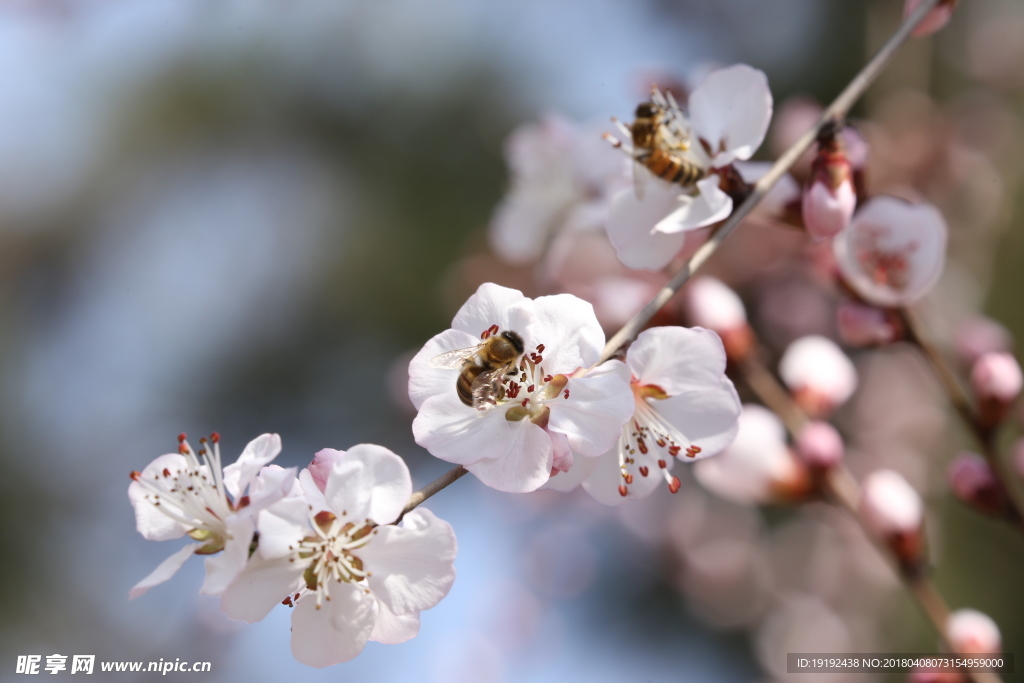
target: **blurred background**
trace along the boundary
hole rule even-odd
[[[412,442],[404,373],[409,354],[442,329],[481,280],[522,287],[530,266],[510,267],[488,253],[486,228],[509,183],[503,143],[514,127],[555,111],[582,123],[629,117],[654,78],[689,82],[715,64],[748,63],[768,73],[778,117],[796,95],[829,102],[898,24],[903,0],[719,0],[476,3],[465,0],[358,2],[343,1],[41,0],[0,6],[0,548],[0,680],[13,679],[17,654],[96,654],[98,660],[211,660],[202,680],[673,681],[783,680],[786,652],[934,652],[934,635],[857,530],[829,508],[756,510],[716,500],[686,477],[683,490],[612,511],[576,494],[503,495],[466,478],[428,504],[459,536],[458,578],[449,598],[423,615],[421,636],[399,647],[371,643],[358,659],[320,672],[296,663],[289,650],[289,611],[283,607],[252,627],[227,620],[213,599],[199,597],[202,564],[192,560],[172,581],[129,603],[127,591],[178,546],[139,538],[126,494],[129,472],[176,448],[175,435],[220,432],[227,462],[260,432],[283,437],[282,466],[304,466],[319,448],[379,442],[405,457],[418,487],[448,469]],[[950,263],[935,300],[951,340],[965,317],[982,311],[1024,336],[1024,231],[1020,230],[1024,175],[1024,6],[1013,0],[971,0],[939,36],[910,43],[855,111],[872,146],[869,180],[875,188],[904,187],[939,204],[951,226]],[[896,352],[858,359],[862,388],[839,422],[863,436],[855,457],[900,468],[930,499],[936,580],[953,607],[973,606],[993,616],[1003,629],[1004,651],[1024,651],[1024,540],[957,504],[943,491],[944,464],[966,440],[920,365]],[[829,309],[798,269],[771,269],[798,249],[786,233],[765,253],[743,245],[742,229],[710,266],[755,305],[760,332],[777,349],[809,330],[832,334]],[[760,156],[777,155],[786,131],[774,131]]]

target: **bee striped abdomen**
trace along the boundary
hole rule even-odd
[[[484,372],[486,368],[480,365],[468,364],[459,375],[456,385],[458,397],[465,405],[473,407],[474,403],[473,396],[474,382],[479,375]]]

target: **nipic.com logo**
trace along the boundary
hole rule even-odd
[[[45,665],[43,655],[34,654],[32,655],[18,655],[15,673],[31,675],[43,673],[54,674],[65,672],[73,674],[94,674],[96,655],[71,655],[70,670],[68,664],[69,655],[54,654],[45,656]],[[194,662],[182,661],[177,657],[174,661],[161,659],[157,661],[101,661],[98,668],[102,672],[157,672],[163,675],[174,672],[211,672],[211,662]]]

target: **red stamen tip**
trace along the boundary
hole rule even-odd
[[[631,485],[633,482],[634,476],[630,473],[628,473],[623,476],[627,485]]]
[[[681,486],[681,483],[678,477],[673,476],[668,483],[668,487],[670,492],[674,494],[678,492]]]
[[[184,433],[180,433],[177,438],[178,442],[182,443],[187,439],[187,435]]]
[[[639,469],[641,476],[646,477],[648,476],[649,472],[649,468],[646,466],[641,466]]]
[[[667,465],[666,461],[664,460],[658,460],[658,464],[660,468],[664,469]]]
[[[168,478],[171,476],[171,472],[168,468],[164,468],[162,471],[163,476]]]
[[[134,471],[130,472],[130,478],[134,481],[138,481],[141,477],[141,473],[138,471]]]
[[[210,441],[214,443],[219,443],[220,439],[220,436],[218,432],[215,432],[211,434]]]
[[[621,484],[618,488],[618,491],[621,497],[626,497],[628,492],[626,486]]]

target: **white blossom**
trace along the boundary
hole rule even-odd
[[[184,435],[179,436],[179,451],[158,457],[141,472],[133,472],[128,494],[135,511],[138,531],[149,540],[173,540],[186,535],[198,542],[183,547],[130,590],[130,597],[135,598],[174,575],[192,554],[206,555],[206,578],[201,593],[220,594],[241,570],[247,559],[255,525],[254,518],[259,511],[281,499],[296,488],[295,470],[266,465],[281,451],[280,437],[275,434],[264,434],[249,443],[236,462],[222,469],[218,435],[214,434],[210,440],[202,439],[199,453],[193,450]]]
[[[486,283],[465,303],[452,321],[452,328],[432,338],[410,362],[409,395],[419,412],[412,425],[416,442],[441,459],[461,464],[487,485],[503,491],[520,492],[533,491],[549,479],[552,469],[568,470],[573,464],[573,454],[593,458],[611,448],[634,409],[628,381],[611,369],[622,364],[616,360],[605,364],[601,370],[577,375],[598,361],[604,344],[604,334],[589,303],[570,295],[545,296],[532,301],[518,291]],[[461,401],[455,387],[461,370],[431,367],[431,359],[448,352],[481,344],[481,337],[509,331],[519,334],[525,350],[512,372],[501,379],[501,388],[489,410],[479,410]]]
[[[455,578],[456,539],[450,525],[421,507],[409,512],[395,525],[412,492],[411,477],[402,459],[382,446],[360,444],[344,452],[327,449],[317,454],[319,467],[329,462],[329,470],[321,488],[309,468],[299,473],[303,496],[285,498],[258,514],[259,545],[242,572],[222,595],[222,609],[232,618],[253,622],[263,619],[281,601],[293,608],[291,645],[295,658],[306,664],[321,668],[357,657],[368,640],[391,644],[403,642],[418,634],[420,612],[437,604],[448,592]]]

